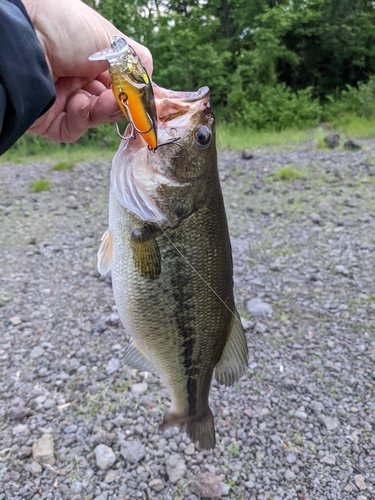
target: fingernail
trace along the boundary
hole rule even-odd
[[[124,118],[124,115],[122,111],[120,110],[110,115],[109,114],[109,118],[112,120],[115,120]]]
[[[87,120],[89,117],[89,103],[80,108],[80,115],[83,120]]]

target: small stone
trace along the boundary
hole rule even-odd
[[[296,417],[303,419],[307,419],[308,415],[307,413],[301,410],[296,410],[298,411],[294,411],[296,412],[294,413]]]
[[[288,454],[286,458],[286,459],[289,464],[293,464],[296,463],[296,456],[292,454]]]
[[[169,478],[172,484],[177,483],[185,474],[187,470],[184,460],[177,454],[173,454],[168,457],[166,464],[166,470]]]
[[[108,498],[108,492],[102,492],[102,493],[95,497],[94,500],[107,500]]]
[[[43,464],[54,465],[55,461],[54,452],[54,443],[52,434],[43,434],[40,439],[33,443],[32,452],[34,460],[39,463]]]
[[[116,456],[112,449],[104,444],[100,444],[94,449],[94,453],[96,458],[96,464],[98,468],[102,470],[106,470],[113,466],[116,460]]]
[[[24,445],[23,445],[20,450],[17,456],[21,459],[25,458],[31,455],[32,451],[32,448],[28,446]]]
[[[344,148],[348,150],[354,151],[359,150],[361,149],[361,145],[353,140],[352,139],[348,139],[344,144]]]
[[[44,409],[50,409],[55,407],[56,405],[56,401],[54,399],[50,398],[48,399],[47,399],[43,405]]]
[[[222,497],[223,493],[221,482],[220,478],[210,472],[206,472],[199,474],[194,478],[192,479],[190,487],[191,491],[200,497],[212,499],[218,499]]]
[[[70,424],[64,428],[64,433],[69,434],[73,434],[77,431],[78,427],[76,424]]]
[[[159,478],[153,478],[149,483],[149,487],[155,491],[157,492],[161,492],[164,489],[165,485],[163,480]]]
[[[349,492],[349,493],[352,492],[352,488],[353,489],[351,485],[349,484],[348,484],[344,487],[344,491]]]
[[[229,495],[229,494],[231,487],[230,485],[222,482],[221,485],[222,490],[222,494],[225,496]]]
[[[195,452],[195,447],[194,443],[190,443],[185,449],[185,451],[184,449],[185,454],[189,455],[193,455]]]
[[[321,416],[320,414],[319,419],[325,426],[329,431],[334,430],[338,427],[338,424],[336,420],[328,416],[322,415]]]
[[[284,476],[287,481],[292,481],[296,479],[296,475],[293,471],[289,470],[286,471]]]
[[[253,159],[254,157],[254,155],[250,149],[244,149],[242,152],[241,158],[246,160]]]
[[[311,213],[309,217],[310,217],[311,221],[316,224],[320,224],[322,221],[322,220],[321,216],[317,213],[313,212],[314,213]]]
[[[367,497],[363,496],[364,495],[359,495],[357,498],[357,500],[367,500]]]
[[[30,353],[30,358],[32,359],[36,359],[43,355],[45,352],[43,348],[39,346],[35,346]]]
[[[330,148],[332,149],[335,148],[339,145],[340,141],[340,135],[337,133],[329,133],[324,139],[325,144]]]
[[[332,466],[336,464],[336,458],[335,456],[331,454],[328,454],[324,456],[320,459],[320,462],[328,465],[332,465]]]
[[[121,449],[120,453],[124,459],[132,463],[136,463],[142,460],[145,456],[145,448],[143,444],[139,441],[123,441],[121,445]]]
[[[265,302],[261,299],[261,298],[258,297],[251,299],[247,302],[246,306],[249,313],[254,315],[255,316],[259,316],[272,315],[273,313],[273,309],[271,305]]]
[[[18,316],[14,316],[9,319],[10,323],[14,326],[17,326],[21,324],[22,322],[21,318]]]
[[[110,375],[114,373],[119,369],[121,365],[119,360],[118,359],[113,357],[108,362],[106,368],[106,372],[109,376]]]
[[[106,475],[104,481],[104,482],[109,483],[113,482],[116,478],[118,475],[118,471],[116,470],[110,470]]]
[[[147,382],[143,382],[139,383],[136,383],[131,386],[131,388],[130,388],[133,395],[138,395],[143,393],[147,391],[148,387],[148,386]]]
[[[40,475],[42,472],[42,466],[38,463],[36,461],[32,461],[31,464],[27,464],[25,468],[27,472],[28,472],[36,476]]]
[[[335,272],[338,274],[348,275],[349,273],[347,269],[342,265],[336,265],[335,268]]]
[[[19,397],[17,397],[11,402],[11,406],[8,411],[8,415],[11,420],[19,420],[17,421],[23,420],[25,416],[29,413],[29,409],[25,408],[25,403],[23,399]]]
[[[27,430],[28,430],[28,426],[24,424],[20,424],[16,426],[15,426],[12,431],[14,435],[22,434],[23,433]]]
[[[355,483],[357,487],[360,491],[366,490],[367,488],[364,477],[362,474],[359,474],[354,476]]]

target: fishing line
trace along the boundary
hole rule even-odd
[[[158,225],[163,234],[178,253],[189,266],[226,308],[241,325],[243,327],[242,323],[231,309],[219,295],[189,261],[173,242],[166,232],[156,219],[154,222]],[[313,421],[317,422],[317,425],[323,437],[326,437],[326,441],[330,444],[337,454],[337,455],[342,457],[346,465],[350,467],[361,474],[365,477],[369,477],[361,468],[354,464],[332,443],[328,437],[328,431],[320,425],[313,412],[307,405],[306,407],[307,412],[312,417]],[[277,369],[277,367],[269,354],[262,346],[255,337],[249,330],[244,328],[244,331],[253,339],[255,343],[271,362],[272,366]],[[300,395],[294,385],[289,382],[288,384],[298,397]],[[281,364],[278,370],[282,371],[282,366]],[[153,211],[151,206],[149,209]]]

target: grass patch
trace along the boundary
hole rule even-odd
[[[64,161],[60,161],[52,167],[52,170],[57,171],[63,171],[70,170],[74,168],[74,164],[72,162]]]
[[[218,149],[226,147],[235,150],[241,150],[245,148],[258,148],[266,146],[284,147],[289,145],[296,144],[306,141],[311,137],[311,130],[294,130],[292,129],[279,132],[258,131],[244,128],[243,127],[227,126],[219,124],[216,132]]]
[[[302,175],[297,169],[292,166],[288,165],[287,165],[283,167],[282,168],[275,171],[275,178],[279,180],[290,181],[288,180],[298,179],[302,177]]]
[[[332,129],[337,130],[338,132],[350,137],[375,137],[375,120],[367,119],[363,117],[359,117],[354,115],[344,115],[330,124]]]
[[[40,179],[32,181],[31,188],[32,192],[35,193],[39,192],[46,191],[52,187],[52,183],[47,179],[43,177],[40,178]]]

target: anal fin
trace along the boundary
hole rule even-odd
[[[131,236],[131,247],[133,254],[134,263],[139,274],[144,277],[151,279],[157,278],[161,272],[161,257],[159,248],[157,243],[151,230],[148,226],[144,226],[141,230],[134,229]]]
[[[98,271],[101,275],[105,275],[111,270],[112,264],[112,237],[108,228],[103,235],[101,239],[101,244],[97,254],[98,260]]]
[[[215,377],[218,383],[227,386],[233,385],[244,373],[246,371],[248,364],[248,348],[244,330],[238,313],[236,310],[236,316],[232,320],[231,329],[227,341],[220,359],[215,367]]]
[[[148,358],[145,352],[133,341],[131,341],[124,355],[123,362],[131,368],[141,371],[145,371],[158,375],[157,371],[152,363]]]

